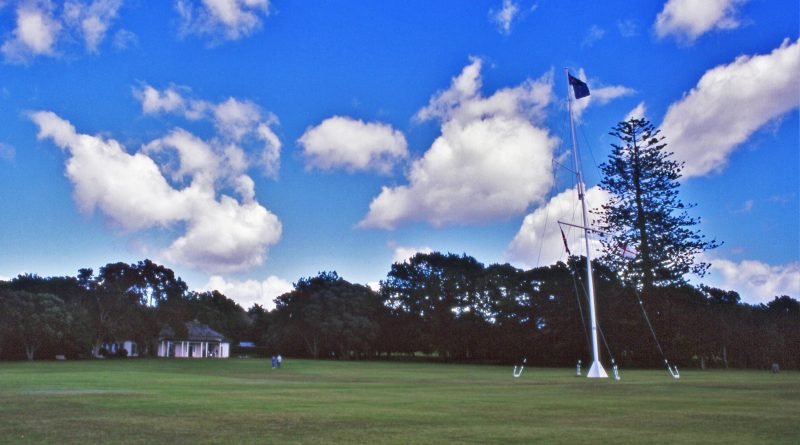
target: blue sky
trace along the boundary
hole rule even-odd
[[[776,295],[800,296],[800,143],[798,111],[800,104],[800,10],[796,1],[743,0],[631,2],[573,2],[506,0],[430,2],[215,0],[145,2],[140,0],[0,1],[0,204],[0,278],[28,272],[45,276],[75,275],[79,268],[150,258],[175,270],[195,290],[218,288],[247,308],[255,302],[268,306],[297,279],[331,269],[352,282],[375,283],[384,278],[392,263],[421,250],[466,253],[487,264],[506,261],[523,268],[549,265],[565,256],[554,220],[575,218],[574,177],[560,165],[570,165],[565,68],[588,83],[592,96],[577,103],[578,137],[591,205],[601,205],[606,196],[594,187],[613,140],[607,132],[626,116],[645,116],[660,128],[676,158],[686,163],[680,198],[696,205],[691,214],[702,219],[699,230],[725,244],[703,257],[714,264],[708,276],[691,280],[737,291],[750,303],[770,301]]]

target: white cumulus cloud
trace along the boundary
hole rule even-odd
[[[193,177],[206,174],[208,180],[215,180],[217,175],[217,169],[222,163],[220,157],[209,144],[185,130],[176,128],[166,136],[152,141],[143,147],[143,154],[154,155],[174,149],[178,155],[178,166],[163,164],[160,169],[170,174],[173,181],[179,181],[186,177]]]
[[[228,272],[250,268],[263,263],[268,247],[277,243],[281,235],[281,224],[277,217],[253,199],[252,180],[241,172],[230,178],[221,158],[200,141],[181,131],[176,131],[162,140],[147,145],[139,152],[130,155],[116,140],[78,133],[72,124],[52,112],[40,111],[29,115],[39,128],[38,139],[49,139],[69,153],[65,173],[74,186],[74,196],[79,208],[88,213],[98,210],[118,225],[129,230],[144,230],[156,227],[177,231],[184,230],[162,253],[167,259],[211,272]],[[176,168],[169,168],[158,164],[150,155],[172,147],[179,153],[180,165]],[[171,171],[174,176],[188,176],[187,185],[177,188],[166,179],[161,171]],[[242,195],[239,199],[224,193],[223,187],[228,180],[237,184],[236,190]]]
[[[300,138],[298,142],[303,148],[303,153],[307,161],[307,166],[326,170],[341,168],[351,171],[373,170],[383,174],[390,173],[396,162],[403,160],[408,156],[407,142],[403,134],[387,124],[369,122],[341,116],[334,116],[309,129]]]
[[[199,119],[202,114],[203,110],[196,110],[200,105],[196,107],[186,103],[180,91],[173,86],[161,91],[149,85],[145,85],[138,89],[134,89],[134,96],[142,103],[142,111],[146,114],[169,113],[178,113],[183,114],[188,118],[195,119]]]
[[[433,252],[433,249],[429,247],[396,246],[394,245],[394,250],[392,260],[393,263],[400,263],[408,261],[419,253],[427,254]]]
[[[66,175],[73,182],[75,198],[80,208],[87,213],[99,208],[122,227],[133,230],[162,225],[167,225],[179,221],[188,210],[186,196],[171,187],[151,158],[142,153],[130,154],[115,140],[107,140],[97,136],[79,134],[71,124],[54,113],[42,111],[31,114],[31,118],[39,128],[39,139],[49,138],[62,149],[67,149],[71,155],[66,164]]]
[[[53,15],[52,4],[32,2],[20,4],[16,11],[16,22],[12,38],[3,43],[1,49],[7,61],[20,63],[25,62],[32,57],[40,55],[54,55],[56,41],[62,25]]]
[[[259,29],[264,18],[270,14],[270,0],[177,0],[175,3],[177,11],[181,19],[181,33],[186,34],[192,34],[209,37],[213,43],[222,40],[237,40],[247,36]]]
[[[474,58],[453,81],[449,89],[437,93],[417,115],[418,120],[438,119],[441,123],[441,133],[421,159],[414,160],[407,175],[409,185],[385,187],[371,203],[367,216],[358,224],[362,227],[394,228],[403,223],[416,220],[425,221],[435,226],[487,222],[520,214],[533,202],[541,200],[553,182],[551,167],[553,153],[558,141],[547,130],[531,123],[540,119],[552,96],[552,74],[535,81],[529,80],[516,87],[499,90],[489,97],[481,96],[481,60]]]
[[[275,276],[271,276],[261,281],[252,279],[243,281],[237,280],[226,280],[223,276],[215,275],[210,277],[208,282],[200,291],[211,291],[216,290],[235,301],[244,308],[248,309],[255,304],[262,306],[268,311],[275,308],[274,299],[294,289],[292,283]]]
[[[625,116],[624,121],[628,121],[632,119],[642,119],[646,117],[646,106],[645,102],[641,102]]]
[[[572,188],[559,193],[543,206],[538,208],[524,218],[523,222],[518,232],[507,248],[506,255],[510,260],[527,268],[550,265],[567,257],[558,221],[582,226],[582,212],[576,189]],[[565,226],[564,231],[568,239],[570,251],[576,255],[585,255],[585,240],[582,229]],[[609,193],[597,187],[592,187],[586,191],[587,206],[591,209],[598,209],[610,199]],[[602,249],[599,239],[589,238],[595,258],[599,255]]]
[[[767,303],[771,301],[777,296],[787,295],[797,299],[800,295],[800,262],[795,262],[779,265],[771,265],[757,260],[745,260],[737,262],[723,259],[710,259],[711,267],[708,275],[702,280],[711,285],[726,290],[734,290],[739,293],[743,301],[752,304]]]
[[[9,63],[26,63],[38,56],[48,56],[53,57],[59,55],[58,46],[69,46],[70,40],[83,40],[86,52],[96,53],[118,15],[123,0],[95,0],[90,2],[73,0],[65,1],[59,9],[52,1],[18,1],[15,12],[16,20],[11,38],[5,41],[0,49]]]
[[[141,103],[143,113],[148,115],[167,114],[175,114],[189,120],[211,122],[217,131],[216,135],[209,143],[217,147],[217,151],[225,151],[230,166],[238,170],[242,170],[251,164],[260,165],[267,176],[275,178],[278,174],[282,144],[272,127],[278,124],[278,118],[272,113],[262,111],[260,107],[251,101],[230,98],[218,103],[187,97],[188,89],[171,86],[163,90],[159,90],[149,85],[143,85],[133,89],[133,94]]]
[[[229,196],[222,195],[219,199],[202,198],[192,202],[192,211],[187,214],[186,231],[184,235],[176,239],[164,253],[167,259],[183,264],[189,264],[207,271],[231,272],[250,269],[263,263],[266,255],[266,247],[276,244],[280,238],[282,229],[281,224],[277,217],[255,201],[240,202]]]
[[[740,23],[737,17],[737,8],[747,0],[669,0],[657,17],[654,25],[657,36],[662,37],[673,35],[683,40],[691,42],[703,34],[714,29],[733,29],[739,27]]]
[[[701,176],[721,170],[726,164],[731,153],[744,142],[757,130],[767,123],[800,105],[800,83],[797,76],[800,71],[800,42],[786,40],[769,54],[750,56],[740,56],[730,64],[718,66],[706,72],[694,88],[669,107],[660,128],[677,160],[687,162],[683,171],[684,177]]]

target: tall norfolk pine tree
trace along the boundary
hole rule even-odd
[[[647,119],[633,119],[617,124],[609,134],[619,139],[619,145],[615,144],[607,162],[601,165],[604,176],[600,186],[611,194],[611,200],[598,211],[601,229],[611,235],[602,241],[605,252],[601,260],[622,273],[625,279],[648,291],[651,287],[684,283],[684,275],[691,272],[703,276],[711,264],[695,261],[695,255],[719,245],[715,240],[709,241],[693,227],[700,223],[699,219],[690,217],[686,211],[694,204],[684,204],[678,197],[679,180],[683,164],[671,159],[672,153],[665,150],[664,138]],[[635,258],[626,258],[622,253],[623,248],[632,248],[639,253]]]

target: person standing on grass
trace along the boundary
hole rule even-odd
[[[279,353],[277,356],[277,368],[280,369],[282,364],[282,357]]]
[[[272,363],[272,369],[275,369],[276,367],[277,360],[275,355],[272,355],[272,359],[271,357]]]

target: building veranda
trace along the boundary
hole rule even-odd
[[[230,343],[224,336],[205,325],[196,321],[185,322],[186,330],[186,336],[177,336],[172,328],[164,327],[158,336],[157,357],[194,358],[228,358],[230,351]]]

